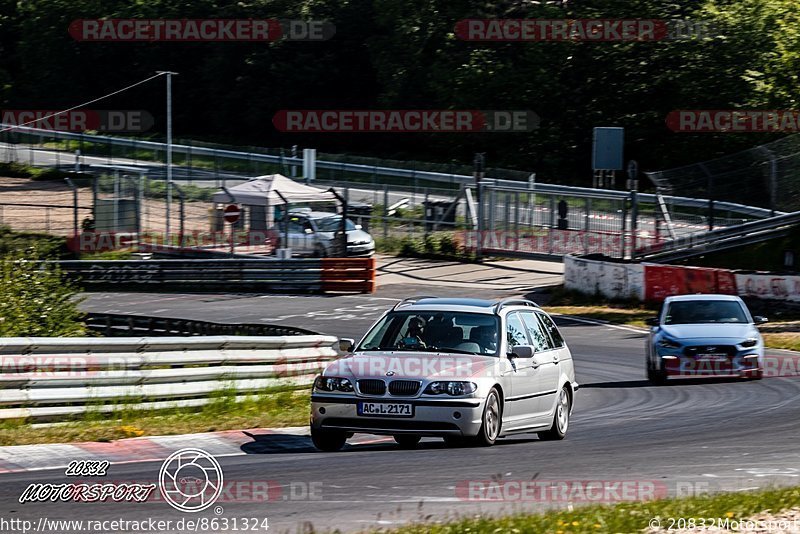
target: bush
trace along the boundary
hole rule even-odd
[[[0,226],[0,257],[17,254],[21,251],[35,249],[40,257],[65,258],[72,257],[72,253],[68,250],[65,238],[42,233],[30,232],[16,232],[7,226]]]
[[[424,250],[425,254],[430,255],[434,255],[438,254],[439,250],[440,241],[435,234],[427,234],[424,238]]]
[[[452,234],[444,234],[441,238],[439,242],[439,252],[443,255],[450,256],[454,256],[458,255],[460,246]]]
[[[424,252],[424,248],[423,244],[419,239],[411,238],[404,238],[401,242],[400,246],[399,255],[403,257],[422,257]]]
[[[76,287],[64,277],[57,265],[43,263],[35,250],[25,254],[9,255],[0,260],[0,337],[37,336],[51,337],[78,336],[86,334],[86,328],[82,321],[84,315],[78,308],[79,301],[75,297],[77,293]]]

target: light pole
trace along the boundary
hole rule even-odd
[[[157,74],[166,74],[166,96],[167,118],[167,155],[166,153],[167,177],[166,192],[167,196],[166,223],[166,237],[167,243],[169,243],[171,232],[171,215],[172,193],[172,99],[172,76],[179,73],[168,71],[157,71]]]

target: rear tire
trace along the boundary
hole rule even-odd
[[[486,400],[481,426],[478,435],[470,440],[472,444],[479,446],[492,446],[496,441],[499,436],[502,422],[502,405],[499,398],[499,395],[496,389],[492,389],[489,393]]]
[[[314,446],[318,449],[325,452],[335,452],[340,450],[345,444],[347,437],[345,432],[327,430],[315,429],[312,426],[311,431],[311,436]]]
[[[413,449],[417,446],[421,439],[421,436],[415,435],[407,435],[395,435],[393,436],[396,443],[403,449]]]
[[[546,431],[537,433],[540,440],[562,440],[566,435],[569,426],[569,422],[571,407],[571,398],[566,386],[559,393],[556,404],[553,423],[550,429]]]

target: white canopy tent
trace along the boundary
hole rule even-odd
[[[299,183],[289,178],[279,174],[274,174],[256,177],[236,186],[231,187],[224,191],[218,191],[212,196],[212,201],[216,203],[235,203],[247,205],[268,206],[273,206],[285,203],[334,202],[338,199],[332,192],[315,187]]]

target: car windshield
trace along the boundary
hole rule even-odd
[[[736,301],[708,300],[695,300],[691,301],[678,301],[670,303],[663,323],[669,325],[680,324],[719,323],[749,323],[748,317],[740,303]]]
[[[342,216],[331,216],[313,220],[315,223],[319,232],[335,232],[340,230]],[[345,223],[346,231],[351,231],[356,229],[354,223],[348,218]]]
[[[425,312],[391,312],[379,321],[370,331],[356,350],[361,351],[381,350],[404,351],[434,350],[455,353],[486,355],[498,355],[497,335],[498,329],[498,320],[496,316],[487,314],[439,311],[427,311]]]

